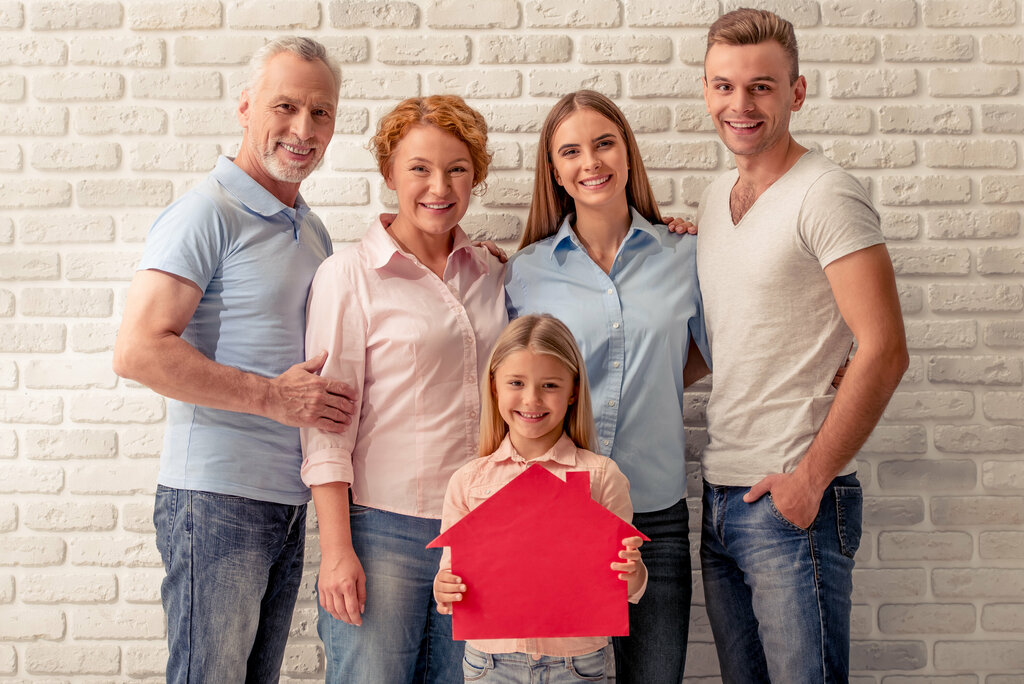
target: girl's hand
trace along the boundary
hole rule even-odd
[[[318,591],[320,603],[333,617],[353,625],[360,626],[362,622],[361,616],[365,609],[366,595],[366,579],[361,563],[353,550],[349,549],[337,558],[332,560],[325,556],[321,562],[318,583]]]
[[[462,582],[461,578],[456,576],[448,569],[442,569],[436,575],[433,586],[433,592],[439,613],[447,615],[452,614],[452,603],[462,600],[466,587]]]
[[[639,590],[646,578],[647,572],[646,568],[642,561],[639,548],[643,543],[643,539],[639,537],[629,537],[622,541],[624,549],[619,552],[619,556],[625,562],[613,562],[610,567],[614,570],[619,572],[618,578],[627,582],[628,594],[632,595]]]
[[[662,218],[670,232],[682,234],[697,234],[698,230],[697,225],[681,218],[676,218],[668,216],[663,216]]]

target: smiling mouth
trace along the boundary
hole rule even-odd
[[[516,411],[515,413],[524,419],[534,421],[541,419],[548,414],[545,412],[534,413],[521,411]]]
[[[454,206],[454,203],[421,203],[421,206],[431,210],[445,210],[450,208]]]
[[[297,147],[283,142],[279,142],[280,146],[282,147],[287,151],[293,154],[304,156],[311,154],[314,148],[308,147]]]
[[[605,184],[612,177],[609,175],[598,178],[585,180],[580,182],[580,184],[586,187],[596,187]]]
[[[726,122],[728,126],[734,129],[741,130],[751,130],[761,126],[764,122],[751,122],[747,123],[731,122]]]

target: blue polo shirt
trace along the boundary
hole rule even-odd
[[[587,369],[600,452],[614,460],[630,481],[630,495],[637,513],[667,509],[686,496],[685,439],[683,424],[683,372],[692,336],[706,359],[710,359],[696,272],[696,236],[672,234],[663,225],[652,225],[633,209],[631,225],[608,275],[590,258],[566,218],[556,234],[526,247],[511,257],[506,270],[506,303],[510,318],[532,313],[550,313],[568,325],[581,349]]]
[[[183,332],[182,338],[215,362],[271,378],[304,360],[305,309],[309,287],[317,267],[333,250],[325,227],[299,196],[294,207],[286,206],[226,157],[221,157],[211,175],[167,208],[150,228],[139,270],[156,269],[187,278],[204,291],[194,315]],[[158,483],[171,487],[214,492],[291,505],[304,504],[311,496],[299,477],[301,456],[298,430],[258,416],[214,409],[169,399],[167,425]]]

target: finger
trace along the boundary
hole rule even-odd
[[[622,545],[628,548],[636,549],[640,548],[643,544],[643,538],[636,536],[632,536],[634,537],[629,537],[622,540]]]
[[[360,573],[357,579],[357,596],[359,603],[359,611],[360,615],[364,613],[366,600],[366,579],[360,567]],[[361,625],[361,618],[360,623]]]
[[[315,374],[321,370],[326,361],[328,355],[326,350],[322,350],[320,353],[301,364],[301,367],[308,372]]]
[[[752,503],[758,500],[766,493],[770,491],[770,478],[767,477],[754,484],[747,493],[743,497],[743,502]]]
[[[349,384],[336,380],[326,380],[325,390],[328,394],[343,398],[354,406],[354,402],[357,397],[357,393]]]
[[[341,423],[322,418],[318,418],[309,426],[323,431],[340,434],[345,432],[348,428],[348,423]]]
[[[336,619],[343,621],[347,623],[351,623],[349,616],[345,613],[343,604],[338,601],[335,592],[327,590],[321,592],[321,602],[325,609],[330,614]]]

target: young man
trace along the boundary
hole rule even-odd
[[[311,495],[300,479],[301,456],[298,427],[307,426],[340,432],[346,429],[353,406],[348,387],[318,377],[326,353],[304,362],[305,307],[309,286],[317,267],[333,248],[324,227],[298,194],[300,182],[314,170],[333,134],[340,74],[322,45],[308,38],[283,38],[265,45],[253,58],[251,80],[241,95],[237,115],[244,132],[237,158],[222,157],[208,178],[165,210],[151,228],[140,266],[131,284],[114,354],[114,370],[168,397],[168,420],[154,512],[158,546],[167,572],[161,591],[168,622],[167,682],[277,682],[302,572],[306,505]]]
[[[861,184],[833,163],[799,145],[789,133],[790,115],[803,106],[807,85],[799,70],[793,25],[770,12],[746,9],[724,15],[710,27],[703,82],[706,104],[720,138],[735,156],[737,167],[707,188],[698,215],[698,269],[715,372],[708,412],[709,443],[702,461],[704,484],[701,564],[707,607],[725,682],[839,682],[847,680],[853,559],[859,542],[862,498],[853,459],[875,425],[909,363],[894,276],[875,210]],[[857,350],[837,392],[830,384],[857,338]]]

